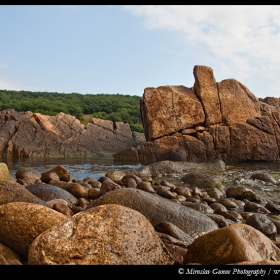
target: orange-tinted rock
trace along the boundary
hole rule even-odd
[[[71,219],[53,227],[43,233],[34,240],[30,247],[28,259],[28,265],[76,264],[81,265],[90,265],[97,264],[101,265],[124,264],[174,264],[173,259],[150,223],[141,213],[126,207],[114,204],[110,204],[91,208],[74,215]]]
[[[67,216],[52,209],[38,204],[22,202],[14,202],[6,204],[0,206],[0,242],[13,250],[21,256],[21,257],[26,258],[28,253],[29,247],[35,238],[40,234],[57,223],[61,222],[67,219]]]
[[[184,264],[193,263],[199,263],[205,265],[220,265],[232,263],[249,262],[274,261],[279,262],[280,260],[280,249],[265,235],[251,226],[243,224],[234,224],[205,234],[195,239],[193,243],[189,247],[184,259]]]

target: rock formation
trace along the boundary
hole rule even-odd
[[[234,79],[227,79],[216,83],[212,68],[205,66],[195,66],[193,71],[195,82],[191,88],[182,85],[176,86],[162,86],[155,88],[150,87],[146,88],[140,102],[140,109],[145,133],[132,132],[128,124],[93,118],[91,123],[86,126],[82,124],[73,116],[60,113],[55,116],[46,116],[28,111],[24,113],[18,113],[14,109],[0,111],[0,156],[12,156],[16,157],[35,156],[77,156],[114,155],[115,161],[132,161],[145,164],[166,160],[192,162],[202,162],[220,159],[227,162],[234,161],[279,161],[280,135],[280,103],[278,98],[268,97],[262,99],[257,97],[245,86]]]
[[[77,119],[73,116],[62,113],[53,116],[43,115],[39,113],[25,112],[19,112],[12,109],[8,110],[4,110],[0,112],[0,156],[12,156],[16,157],[35,156],[81,156],[104,155],[110,155],[130,147],[135,147],[139,146],[141,142],[145,140],[143,133],[131,132],[129,124],[121,122],[116,122],[115,125],[112,121],[93,118],[91,123],[84,125]]]
[[[258,98],[244,85],[234,79],[227,79],[216,83],[212,68],[205,66],[195,66],[193,72],[195,80],[194,86],[190,88],[183,86],[162,86],[155,88],[145,88],[143,96],[140,101],[142,117],[146,142],[142,144],[138,157],[140,162],[156,162],[164,160],[200,162],[216,159],[221,159],[225,161],[279,161],[280,135],[280,104],[278,98],[268,97],[264,99]]]

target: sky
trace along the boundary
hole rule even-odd
[[[169,85],[192,87],[194,83],[193,67],[197,65],[212,67],[216,82],[231,78],[235,79],[244,85],[258,98],[273,97],[280,97],[280,5],[131,5],[0,5],[0,89],[66,93],[93,94],[115,94],[143,96],[145,88]]]

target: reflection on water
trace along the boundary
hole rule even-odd
[[[231,162],[226,163],[227,166],[232,166],[241,170],[248,171],[253,171],[262,170],[270,172],[280,172],[280,163],[278,162],[264,162],[251,161],[247,162],[235,162],[231,163]]]
[[[5,158],[0,161],[6,163],[13,178],[15,178],[15,174],[18,169],[22,167],[28,167],[32,168],[40,173],[45,172],[57,166],[57,165],[61,165],[67,169],[70,173],[72,178],[83,180],[84,178],[89,177],[96,179],[98,179],[106,174],[109,170],[119,170],[124,169],[137,168],[141,167],[141,164],[115,164],[113,157],[73,157],[69,158],[20,158],[16,159],[12,158]]]
[[[98,179],[102,176],[104,176],[108,171],[113,170],[131,169],[138,168],[142,166],[141,164],[129,164],[124,163],[120,164],[116,164],[113,157],[104,156],[106,157],[80,157],[58,158],[27,158],[7,158],[0,160],[5,163],[6,163],[9,169],[12,176],[14,177],[17,170],[22,167],[29,167],[34,169],[40,173],[45,172],[59,165],[64,166],[70,173],[72,178],[83,180],[87,177]],[[278,174],[277,179],[280,179],[280,163],[268,162],[237,162],[229,163],[229,162],[225,165],[230,169],[232,168],[236,170],[250,171],[261,170],[269,171],[275,175]]]

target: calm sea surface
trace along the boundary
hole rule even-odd
[[[114,163],[113,157],[98,157],[100,158],[90,157],[86,158],[82,157],[83,158],[32,158],[10,159],[3,159],[0,161],[6,163],[13,178],[15,178],[15,174],[18,169],[22,167],[29,167],[34,169],[40,173],[45,172],[59,165],[64,166],[70,173],[72,178],[83,180],[84,178],[89,177],[96,179],[98,179],[106,173],[111,170],[133,169],[141,167],[141,164],[137,164],[133,165],[129,164],[123,164],[119,165]]]
[[[111,170],[133,169],[138,168],[142,166],[141,164],[115,164],[113,157],[75,157],[73,158],[31,158],[9,159],[4,159],[0,160],[2,162],[6,163],[9,169],[12,176],[14,177],[17,170],[22,167],[29,167],[34,169],[40,173],[45,172],[59,165],[64,166],[70,173],[72,178],[78,179],[82,180],[87,177],[91,177],[95,179],[99,179],[100,177],[105,175],[105,173]],[[261,170],[268,171],[276,175],[276,174],[280,176],[280,163],[262,162],[247,162],[245,163],[227,163],[227,167],[229,165],[234,166],[238,169],[245,171],[250,171]]]

